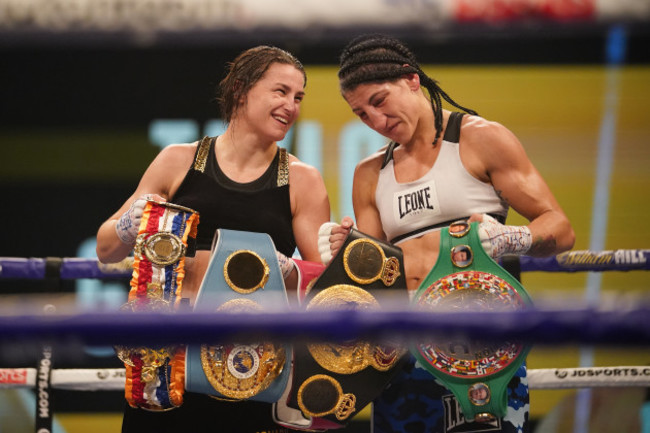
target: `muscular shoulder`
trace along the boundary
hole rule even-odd
[[[385,147],[363,159],[357,164],[355,171],[355,176],[361,176],[364,178],[374,178],[378,177],[379,172],[381,169],[385,156]]]
[[[178,165],[188,167],[193,161],[198,142],[193,143],[173,144],[167,146],[161,150],[155,160],[166,165]]]
[[[156,193],[168,198],[174,195],[175,192],[187,172],[192,165],[197,145],[197,143],[191,143],[189,144],[176,144],[170,145],[161,150],[147,170],[140,183],[140,188],[144,189],[146,193]]]
[[[465,116],[461,127],[460,146],[461,159],[467,170],[476,177],[484,181],[489,181],[489,173],[496,166],[500,166],[507,162],[508,158],[520,155],[523,151],[521,144],[513,133],[500,123],[475,116]]]
[[[293,155],[288,153],[289,157],[289,162],[290,182],[295,183],[297,182],[301,184],[307,182],[319,180],[322,178],[320,172],[313,166],[303,162]]]
[[[315,167],[301,161],[293,155],[289,155],[289,180],[292,211],[294,218],[299,215],[307,216],[308,219],[315,215],[326,220],[329,216],[329,205],[328,196],[324,181],[319,171]],[[319,220],[319,225],[323,222]]]
[[[503,125],[494,121],[490,121],[480,117],[471,115],[464,118],[461,128],[461,143],[470,145],[477,151],[481,151],[494,152],[495,146],[498,147],[512,145],[515,138],[514,134]]]

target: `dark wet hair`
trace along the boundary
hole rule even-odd
[[[250,89],[257,83],[272,64],[277,63],[292,65],[303,74],[305,86],[307,81],[306,73],[301,62],[289,52],[273,46],[258,46],[244,51],[228,64],[227,75],[219,84],[217,101],[219,102],[224,120],[230,121],[234,113],[239,106],[241,97],[247,94]]]
[[[441,100],[443,99],[455,107],[473,115],[478,115],[475,111],[461,106],[451,99],[439,86],[437,82],[426,75],[419,66],[414,54],[403,42],[390,36],[378,34],[370,34],[357,37],[347,44],[340,56],[340,66],[338,74],[341,91],[345,93],[354,89],[360,84],[371,83],[378,83],[396,80],[406,74],[414,73],[419,76],[421,85],[427,89],[433,110],[435,121],[436,135],[434,143],[439,139],[442,129],[442,117]]]

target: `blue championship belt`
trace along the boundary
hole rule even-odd
[[[469,224],[465,221],[457,221],[441,231],[440,252],[437,262],[421,284],[412,301],[418,309],[442,312],[465,311],[510,311],[527,308],[533,304],[524,287],[488,255],[482,247],[478,232],[478,222]],[[478,341],[470,338],[454,337],[442,337],[415,345],[411,350],[416,359],[434,376],[453,392],[467,421],[486,422],[505,416],[507,408],[507,385],[523,362],[531,347],[527,344],[517,341]]]
[[[305,344],[294,344],[294,364],[291,394],[286,402],[288,406],[301,411],[305,416],[319,419],[343,426],[384,389],[405,360],[406,349],[393,342],[376,342],[353,340],[342,342],[315,341]],[[341,249],[311,286],[303,302],[303,306],[307,311],[356,309],[379,310],[386,300],[382,294],[391,294],[388,298],[392,304],[398,297],[408,305],[408,296],[405,282],[402,250],[396,247],[352,229]]]
[[[275,308],[288,308],[288,300],[274,245],[268,234],[219,229],[215,235],[210,262],[198,293],[194,311],[207,312],[233,313],[233,321],[238,320],[236,313],[252,313]],[[268,341],[260,342],[226,342],[222,341],[189,346],[187,350],[186,371],[186,391],[205,394],[228,400],[252,400],[272,403],[277,401],[287,385],[290,368],[284,366],[291,357],[291,346]]]

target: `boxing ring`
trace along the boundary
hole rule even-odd
[[[265,337],[289,341],[312,339],[344,340],[354,338],[378,339],[399,337],[418,338],[425,335],[454,333],[487,340],[514,339],[524,340],[536,345],[606,345],[612,347],[650,347],[650,303],[640,302],[628,308],[611,308],[589,305],[551,307],[541,304],[525,311],[436,313],[406,310],[400,306],[380,311],[291,311],[272,311],[253,314],[239,313],[235,322],[229,314],[188,313],[147,313],[58,311],[51,305],[41,305],[39,311],[24,309],[0,316],[0,348],[25,346],[33,348],[34,368],[0,368],[0,389],[35,389],[38,396],[49,389],[79,391],[119,391],[124,389],[125,370],[121,368],[56,368],[56,358],[62,353],[70,354],[90,346],[99,346],[203,342],[207,337],[221,340]],[[597,252],[584,250],[570,252],[547,258],[509,257],[500,263],[514,275],[531,271],[564,272],[646,271],[650,269],[650,250],[617,250]],[[619,365],[602,367],[528,369],[529,389],[581,389],[635,387],[650,388],[650,365]],[[0,278],[38,280],[47,278],[64,280],[89,279],[128,279],[132,272],[130,260],[107,266],[92,259],[70,258],[16,258],[0,257]],[[169,331],[162,337],[158,326],[163,319]]]

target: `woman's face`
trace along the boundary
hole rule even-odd
[[[368,126],[377,132],[393,141],[403,144],[410,142],[416,132],[418,115],[417,110],[417,95],[420,90],[419,81],[415,77],[418,75],[411,75],[389,82],[361,84],[354,89],[343,94],[344,99],[348,102],[354,113]]]
[[[300,105],[304,95],[304,80],[303,73],[292,65],[279,63],[272,63],[264,74],[251,88],[245,97],[245,101],[240,107],[236,116],[237,122],[245,122],[248,128],[254,131],[264,139],[272,141],[278,141],[282,140],[297,118],[300,112]]]

